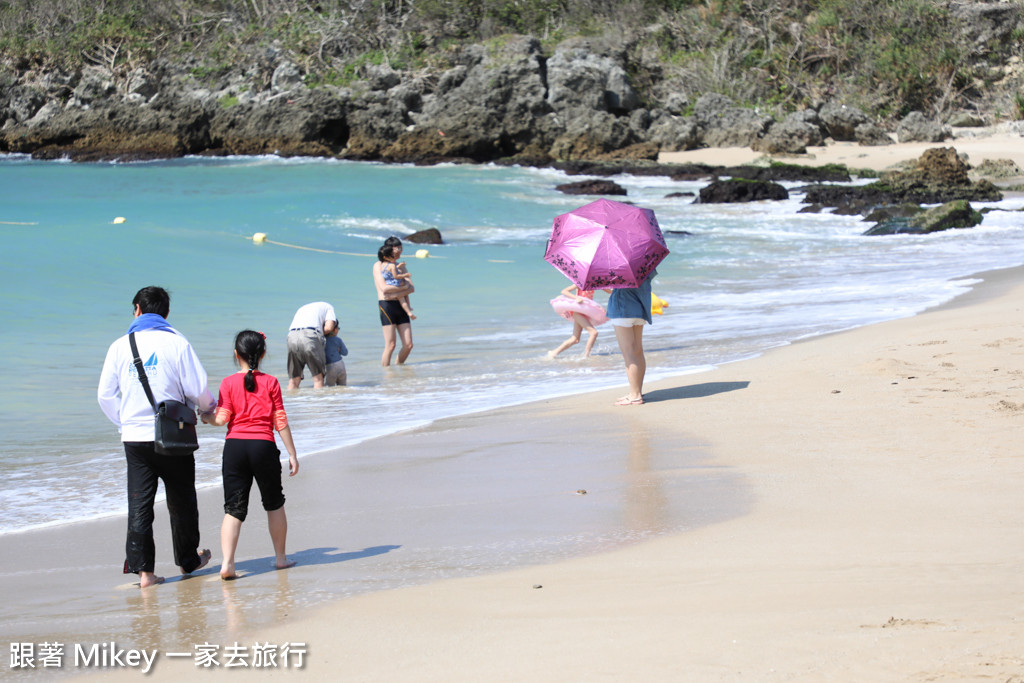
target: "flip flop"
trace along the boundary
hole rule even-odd
[[[635,399],[631,399],[627,396],[619,399],[615,402],[615,405],[620,406],[640,405],[644,403],[643,397]]]

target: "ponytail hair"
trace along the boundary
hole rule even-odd
[[[256,386],[253,372],[259,369],[259,363],[266,351],[266,343],[265,336],[260,332],[249,330],[242,330],[236,335],[235,344],[235,350],[239,357],[245,360],[249,367],[244,379],[244,388],[249,392],[255,392]]]

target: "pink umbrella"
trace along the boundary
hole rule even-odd
[[[630,288],[639,286],[648,278],[651,272],[669,253],[664,238],[653,211],[606,199],[600,199],[555,218],[544,258],[564,274],[580,289],[589,290],[604,288]]]

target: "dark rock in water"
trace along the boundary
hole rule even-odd
[[[679,167],[669,175],[672,180],[677,182],[698,180],[710,177],[718,177],[720,168],[708,166],[701,164],[686,164]]]
[[[907,171],[899,171],[886,175],[891,182],[900,181],[906,183],[921,183],[957,186],[970,186],[968,174],[969,167],[953,147],[927,149],[918,160],[913,168]]]
[[[580,160],[551,162],[547,165],[562,171],[569,175],[590,175],[607,177],[612,175],[629,174],[639,176],[673,176],[681,171],[695,171],[701,173],[701,177],[707,177],[711,175],[710,167],[699,165],[662,164],[646,161],[609,160]]]
[[[700,190],[698,203],[727,203],[748,202],[764,200],[776,200],[787,199],[789,194],[781,185],[771,182],[747,180],[743,179],[731,179],[727,180],[717,180]]]
[[[956,200],[921,212],[909,217],[895,216],[886,219],[862,234],[869,236],[899,234],[927,234],[954,228],[971,228],[982,222],[982,215],[971,207],[967,200]]]
[[[879,223],[893,219],[908,219],[921,213],[926,210],[915,204],[900,204],[877,208],[866,215],[863,220],[866,222]]]
[[[679,236],[692,236],[693,233],[683,230],[665,230],[662,232],[666,235]]]
[[[805,206],[798,210],[798,213],[812,213],[816,214],[821,212],[823,208],[821,204],[811,204],[806,206]]]
[[[968,166],[959,157],[954,148],[933,148],[926,151],[911,169],[886,173],[879,181],[863,186],[853,187],[825,185],[806,188],[805,203],[837,208],[835,213],[848,215],[852,213],[866,214],[879,207],[911,203],[916,204],[937,204],[961,199],[969,201],[999,201],[1003,194],[986,179],[973,184],[968,177]]]
[[[673,193],[666,194],[664,198],[677,198],[690,197],[694,196],[694,193],[690,192],[671,192]]]
[[[841,214],[846,215],[853,213],[866,213],[879,206],[899,203],[890,192],[871,184],[871,185],[855,187],[831,185],[810,186],[806,188],[800,188],[805,194],[804,203],[826,208],[842,209],[848,207],[853,207],[854,211]]]
[[[837,205],[831,213],[838,216],[849,216],[862,215],[875,209],[877,205],[869,199],[859,198],[851,198]]]
[[[954,147],[927,149],[912,169],[885,174],[876,185],[886,186],[896,196],[915,203],[940,203],[961,199],[977,201],[999,201],[1003,195],[988,181],[972,183],[968,175],[969,167],[958,155]]]
[[[443,244],[442,236],[439,230],[435,228],[430,228],[415,232],[403,238],[404,241],[420,244]]]
[[[781,163],[772,163],[767,166],[757,166],[749,165],[722,169],[717,175],[722,175],[750,180],[770,181],[815,182],[847,182],[851,179],[846,165],[831,164],[818,167],[814,167]]]
[[[604,180],[586,180],[558,185],[555,189],[566,194],[579,195],[626,195],[628,191],[612,181]]]

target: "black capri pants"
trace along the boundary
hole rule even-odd
[[[280,452],[275,442],[257,439],[226,439],[223,451],[222,470],[224,493],[224,512],[242,521],[246,519],[249,502],[249,496],[254,478],[259,488],[263,507],[268,512],[281,508],[285,502],[281,478],[282,468],[280,460]]]

